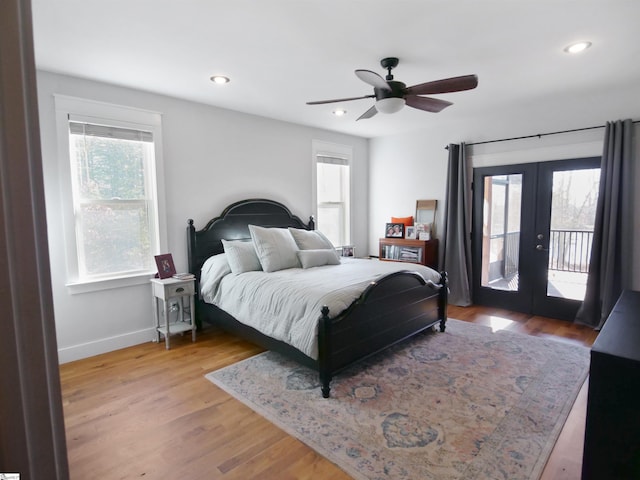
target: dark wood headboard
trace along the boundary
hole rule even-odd
[[[285,206],[278,202],[266,199],[249,199],[237,202],[225,208],[221,215],[209,221],[203,229],[196,231],[193,220],[188,220],[187,234],[188,264],[189,272],[194,273],[199,281],[201,268],[203,264],[210,256],[224,252],[221,240],[249,240],[250,236],[248,225],[255,225],[265,227],[291,227],[312,230],[316,227],[312,216],[306,224]]]

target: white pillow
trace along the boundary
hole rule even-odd
[[[297,253],[300,261],[304,269],[326,265],[336,265],[340,264],[340,259],[335,250],[331,249],[310,249],[308,250],[299,250]]]
[[[289,230],[295,241],[299,249],[304,250],[327,249],[335,249],[335,247],[327,237],[319,231],[315,230],[311,230],[297,229],[289,226]]]
[[[208,258],[204,263],[201,269],[200,290],[203,299],[210,304],[218,288],[220,281],[227,275],[231,273],[231,269],[227,260],[227,255],[223,253]]]
[[[253,225],[249,225],[249,230],[253,240],[253,244],[263,270],[267,273],[290,268],[300,268],[300,263],[297,256],[298,247],[292,236],[286,228],[266,228]]]
[[[240,240],[232,241],[222,239],[224,250],[227,255],[227,260],[231,269],[234,274],[238,274],[250,271],[257,271],[262,270],[261,264],[256,253],[253,242],[249,241],[242,241]]]

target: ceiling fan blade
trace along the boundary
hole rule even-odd
[[[358,78],[372,86],[381,89],[391,91],[391,88],[385,80],[378,74],[372,71],[360,69],[354,71]]]
[[[439,112],[448,106],[452,105],[452,102],[428,97],[423,97],[412,95],[405,98],[407,105],[417,109],[435,113]]]
[[[467,75],[465,76],[453,77],[451,78],[428,82],[412,86],[407,88],[406,93],[409,95],[425,95],[454,92],[468,90],[476,88],[478,84],[478,79],[476,75]]]
[[[378,113],[376,108],[374,104],[373,106],[356,119],[356,121],[363,119],[367,119],[372,117],[376,115]]]
[[[356,100],[368,98],[373,98],[376,96],[374,95],[364,95],[366,96],[354,97],[345,98],[329,100],[318,101],[306,102],[307,105],[314,105],[332,103],[338,102],[342,102]]]

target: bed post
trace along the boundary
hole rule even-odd
[[[188,219],[187,233],[188,267],[188,272],[192,273],[196,276],[195,283],[195,299],[196,309],[195,313],[196,331],[202,331],[202,322],[198,311],[199,299],[199,293],[200,270],[196,264],[196,232],[193,219]]]
[[[189,272],[197,275],[195,264],[195,257],[194,259],[196,248],[195,234],[194,219],[188,219],[187,235],[188,265],[188,270]]]
[[[329,317],[329,309],[326,305],[321,308],[322,315],[319,322],[318,329],[318,358],[319,376],[321,384],[322,396],[329,399],[330,393],[331,371],[331,320]]]
[[[311,230],[315,230],[315,220],[313,215],[309,217],[309,221],[307,225],[308,229]]]
[[[446,270],[445,271],[440,272],[440,283],[441,287],[439,292],[438,303],[438,314],[440,321],[439,327],[441,332],[444,332],[446,327],[447,314],[448,296],[448,279]]]

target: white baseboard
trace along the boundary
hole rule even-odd
[[[58,348],[59,363],[61,364],[90,357],[100,354],[152,341],[155,337],[155,328],[150,328],[112,337],[106,338],[95,341],[68,347]]]

